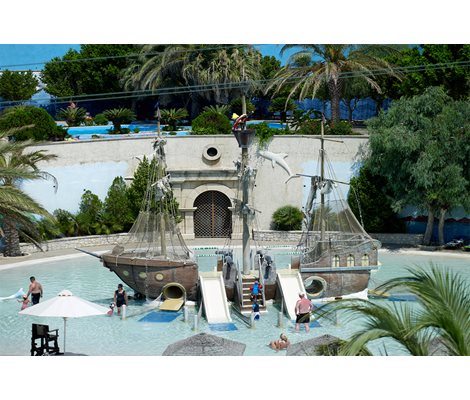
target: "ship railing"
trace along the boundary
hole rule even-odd
[[[261,257],[258,257],[259,281],[262,286],[263,289],[261,291],[262,299],[262,303],[265,307],[266,304],[265,295],[265,287],[264,274],[262,268],[262,266]]]

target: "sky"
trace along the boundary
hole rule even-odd
[[[80,44],[0,44],[0,69],[19,70],[40,70],[44,67],[44,62],[48,61],[54,57],[61,57],[70,49],[80,50]],[[279,55],[282,45],[278,44],[256,44],[255,47],[265,56],[274,56],[281,60],[281,63],[284,64],[288,57],[288,53],[281,58]],[[20,64],[33,64],[25,66]]]

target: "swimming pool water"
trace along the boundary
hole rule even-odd
[[[143,308],[144,302],[131,301],[128,310],[128,319],[122,320],[115,315],[111,317],[103,316],[67,320],[67,351],[92,355],[161,355],[168,345],[198,333],[193,330],[194,308],[189,308],[189,318],[187,324],[183,320],[183,314],[179,313],[173,321],[164,323],[144,322],[139,321],[145,314],[138,314]],[[64,289],[70,290],[73,294],[107,307],[119,282],[117,276],[103,267],[98,259],[84,255],[78,254],[76,258],[13,268],[0,271],[0,297],[12,295],[22,286],[27,291],[29,276],[33,275],[44,285],[44,300],[51,298]],[[245,355],[276,356],[284,356],[284,352],[275,352],[265,345],[278,337],[284,331],[292,343],[328,333],[343,338],[348,338],[361,324],[360,320],[346,322],[344,315],[338,314],[338,325],[334,321],[320,320],[321,327],[312,328],[308,335],[302,330],[296,333],[292,322],[283,317],[283,328],[277,327],[278,309],[272,305],[268,305],[268,313],[262,315],[260,320],[254,329],[250,329],[232,312],[232,318],[237,328],[235,331],[212,331],[204,319],[200,320],[198,332],[206,332],[247,344]],[[63,319],[31,317],[19,315],[20,303],[11,300],[0,303],[0,355],[29,355],[32,323],[46,323],[52,328],[59,328],[59,345],[63,346]],[[460,273],[470,281],[470,257],[464,257],[397,254],[381,251],[380,258],[382,265],[371,277],[370,287],[374,287],[392,277],[404,274],[406,266],[427,266],[429,261],[448,266],[454,271]],[[388,340],[375,343],[368,347],[376,354],[383,354],[384,342],[387,347],[387,353],[391,355],[407,354],[392,341]],[[195,253],[205,255],[197,258],[201,271],[211,271],[215,265],[216,256],[207,256],[214,250],[199,250]],[[279,268],[289,260],[290,256],[279,250],[276,259]],[[132,288],[127,291],[132,295]]]

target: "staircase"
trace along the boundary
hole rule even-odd
[[[250,287],[252,287],[254,283],[257,278],[256,276],[249,274],[251,275],[243,275],[243,285],[242,300],[240,310],[244,315],[249,314],[252,312],[251,292]],[[264,299],[261,294],[258,299],[259,308],[261,313],[266,311],[266,305]],[[263,289],[264,291],[264,286]]]

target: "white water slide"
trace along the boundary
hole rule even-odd
[[[278,269],[277,274],[278,284],[281,291],[282,298],[284,303],[284,309],[289,319],[294,320],[296,319],[295,310],[295,306],[298,299],[299,301],[299,292],[305,292],[305,288],[299,272],[296,270],[285,269],[287,270]]]
[[[203,305],[205,312],[206,318],[209,324],[222,323],[227,323],[232,322],[230,314],[228,301],[226,295],[225,287],[223,279],[222,272],[217,272],[200,272],[199,275],[200,286],[203,299]]]

